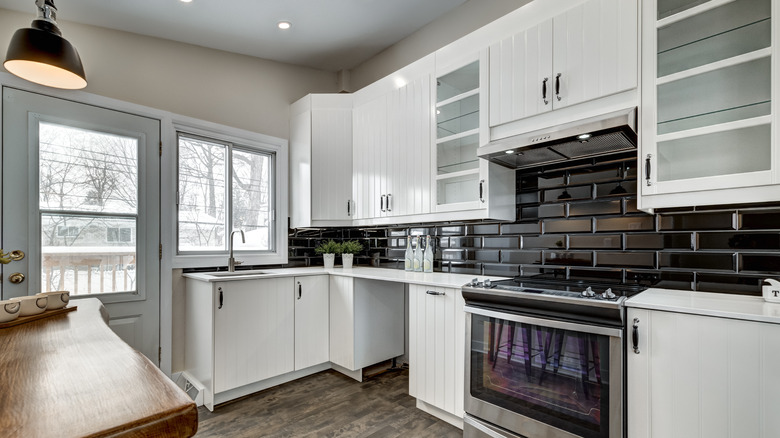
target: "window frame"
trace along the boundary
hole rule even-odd
[[[174,120],[169,142],[175,150],[170,154],[173,158],[171,168],[173,179],[171,200],[174,200],[168,244],[170,251],[173,268],[208,267],[223,269],[227,266],[228,246],[222,251],[190,251],[180,252],[179,247],[178,201],[179,181],[179,135],[226,145],[227,151],[226,178],[229,182],[226,197],[226,204],[232,209],[232,150],[268,154],[271,160],[270,171],[272,221],[271,228],[273,235],[269,242],[271,249],[262,251],[234,249],[236,259],[242,261],[242,265],[263,265],[286,264],[288,259],[287,248],[287,169],[288,157],[286,140],[216,124],[201,122]],[[226,223],[230,229],[232,222],[232,212],[228,210]]]

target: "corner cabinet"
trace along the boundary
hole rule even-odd
[[[418,407],[428,411],[432,407],[451,415],[437,415],[458,426],[464,414],[465,316],[464,309],[465,303],[459,289],[426,286],[410,284],[408,288],[409,300],[409,393],[418,400]]]
[[[777,371],[780,367],[780,324],[774,324],[663,311],[629,308],[627,314],[629,337],[627,344],[627,436],[633,438],[704,437],[763,437],[778,436],[780,424],[777,408],[780,404],[780,381],[777,377]],[[637,342],[635,351],[631,338],[632,329]]]
[[[638,206],[643,210],[725,204],[780,201],[780,148],[776,137],[778,90],[778,28],[772,17],[777,13],[778,3],[770,0],[688,0],[684,1],[644,0],[643,5],[643,70],[640,157],[641,174]]]
[[[290,106],[290,172],[291,192],[290,227],[295,228],[304,227],[350,225],[353,218],[355,205],[352,196],[352,94],[310,94]]]
[[[435,188],[435,209],[436,213],[459,212],[458,218],[515,220],[516,216],[514,205],[515,187],[515,172],[477,157],[477,148],[489,141],[488,118],[488,51],[484,49],[472,54],[451,59],[437,54],[435,94],[435,123],[433,134],[432,162],[433,166],[431,186]],[[472,210],[470,217],[466,212]]]

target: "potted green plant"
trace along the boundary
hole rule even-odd
[[[355,240],[351,240],[342,243],[341,248],[343,268],[352,268],[354,255],[362,251],[364,247],[359,241]]]
[[[336,254],[340,254],[342,250],[342,244],[332,240],[328,240],[315,247],[315,254],[323,254],[324,266],[327,269],[331,269],[334,267],[335,257]]]

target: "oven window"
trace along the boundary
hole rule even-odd
[[[610,337],[511,321],[473,314],[471,327],[470,370],[470,393],[475,398],[583,437],[609,437]]]

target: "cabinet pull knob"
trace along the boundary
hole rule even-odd
[[[347,215],[350,216],[351,216],[351,201],[349,200],[347,200]]]
[[[645,164],[645,171],[646,183],[647,187],[652,185],[651,178],[651,162],[652,154],[647,154]]]
[[[388,212],[392,211],[392,194],[387,194],[386,207],[386,211]]]
[[[426,290],[426,294],[431,295],[438,296],[440,296],[447,295],[443,292],[442,292],[431,290]]]
[[[383,213],[384,212],[386,211],[385,206],[385,200],[386,196],[385,195],[381,195],[380,198],[380,209]]]
[[[639,330],[638,325],[640,321],[638,317],[633,319],[632,342],[633,352],[636,354],[640,354],[639,345]]]
[[[479,198],[482,203],[485,203],[484,194],[484,185],[485,181],[483,178],[479,183]]]
[[[218,309],[222,309],[223,305],[223,292],[221,287],[218,288],[219,294],[219,304]]]
[[[547,98],[547,84],[549,80],[549,77],[545,77],[543,80],[542,87],[542,96],[544,104],[548,106],[549,102]]]
[[[560,95],[560,79],[562,75],[561,73],[558,73],[556,76],[555,92],[557,100],[559,101],[563,100],[562,99]]]

